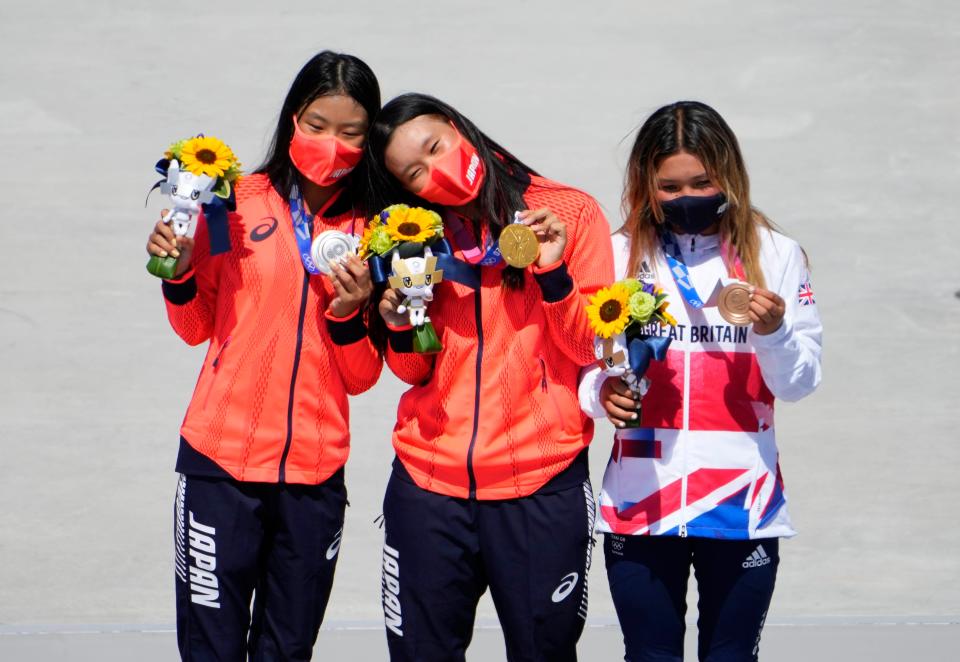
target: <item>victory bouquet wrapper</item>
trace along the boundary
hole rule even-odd
[[[159,187],[170,200],[170,210],[162,220],[170,224],[176,237],[193,237],[196,227],[196,217],[202,209],[205,213],[210,236],[211,256],[229,251],[229,236],[227,226],[227,212],[235,209],[233,186],[241,175],[240,164],[231,149],[219,139],[200,135],[173,143],[154,167],[164,177],[151,190]],[[168,280],[176,275],[177,258],[152,256],[147,264],[148,273]]]
[[[414,334],[413,345],[415,353],[432,354],[442,351],[442,345],[426,312],[427,305],[433,298],[433,286],[443,280],[443,270],[437,268],[438,258],[431,249],[431,245],[443,238],[443,226],[441,217],[435,212],[421,208],[412,208],[406,205],[392,205],[373,218],[360,241],[360,258],[379,263],[375,271],[385,271],[385,263],[389,259],[390,271],[387,281],[391,287],[403,294],[405,298],[398,308],[399,314],[408,313]]]
[[[649,388],[649,381],[644,377],[651,360],[663,360],[672,339],[650,333],[650,325],[675,326],[677,321],[666,311],[669,305],[666,294],[651,283],[645,283],[635,279],[629,278],[617,282],[591,296],[586,310],[591,327],[596,335],[594,346],[598,365],[606,376],[620,377],[639,401]],[[627,423],[628,427],[639,427],[639,420]]]

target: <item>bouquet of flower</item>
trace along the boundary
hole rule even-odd
[[[643,377],[651,360],[664,360],[671,338],[651,334],[650,325],[675,326],[677,321],[666,311],[669,305],[666,294],[659,287],[628,277],[591,295],[586,311],[592,329],[597,336],[594,342],[595,354],[600,367],[607,376],[619,376],[639,399],[646,393],[650,383]]]
[[[234,207],[233,185],[241,176],[240,164],[231,149],[219,139],[202,135],[174,142],[164,153],[164,158],[157,162],[155,170],[165,178],[153,186],[171,199],[171,209],[162,219],[170,224],[176,237],[192,237],[195,231],[195,219],[202,207],[207,215],[211,231],[211,255],[228,250],[229,240],[226,230],[226,209]],[[152,256],[146,268],[152,274],[162,278],[173,278],[176,272],[177,258]]]
[[[401,204],[389,206],[372,219],[360,241],[359,252],[361,259],[386,260],[390,258],[391,272],[388,278],[389,285],[402,293],[405,297],[397,312],[402,314],[408,311],[414,334],[414,352],[428,354],[440,352],[442,345],[426,312],[427,303],[433,300],[433,286],[443,279],[443,271],[437,269],[437,259],[429,246],[443,237],[443,226],[441,217],[435,212],[421,208],[413,208]]]

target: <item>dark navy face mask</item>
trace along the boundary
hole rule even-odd
[[[679,232],[685,234],[699,234],[716,222],[718,222],[727,208],[726,196],[722,193],[711,196],[704,197],[694,196],[685,196],[660,203],[666,223]]]

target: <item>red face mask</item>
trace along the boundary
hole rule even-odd
[[[334,184],[352,171],[360,161],[362,156],[362,149],[350,145],[329,134],[315,135],[308,135],[300,129],[296,117],[294,117],[294,132],[289,149],[289,155],[294,165],[302,175],[315,184],[325,187]]]
[[[459,143],[434,161],[430,168],[428,182],[416,195],[430,202],[448,206],[461,206],[476,199],[484,180],[485,172],[483,163],[475,147],[462,137],[458,132]]]

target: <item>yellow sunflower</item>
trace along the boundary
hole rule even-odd
[[[226,171],[236,164],[236,158],[230,148],[217,138],[199,136],[186,141],[182,146],[180,160],[185,168],[195,175],[205,174],[211,177],[222,177]]]
[[[609,287],[602,289],[590,297],[590,303],[586,308],[586,310],[591,327],[596,335],[602,338],[608,338],[622,332],[630,322],[629,300],[630,296],[628,289],[621,284],[616,283]]]
[[[442,221],[437,213],[421,208],[403,208],[397,205],[385,220],[385,228],[390,238],[397,242],[409,242],[422,243],[442,233]]]
[[[669,302],[663,302],[657,310],[658,315],[659,315],[663,322],[663,325],[676,326],[678,321],[666,310],[669,305]]]
[[[374,251],[370,248],[370,243],[373,238],[375,231],[381,226],[379,214],[372,217],[365,229],[359,243],[358,253],[362,259],[367,259]]]
[[[369,244],[374,228],[368,226],[364,231],[360,239],[358,247],[358,254],[361,260],[365,260],[368,256],[369,250]]]
[[[171,144],[169,148],[164,152],[164,157],[168,160],[175,158],[179,159],[182,149],[183,145],[187,142],[187,139],[183,139]]]

